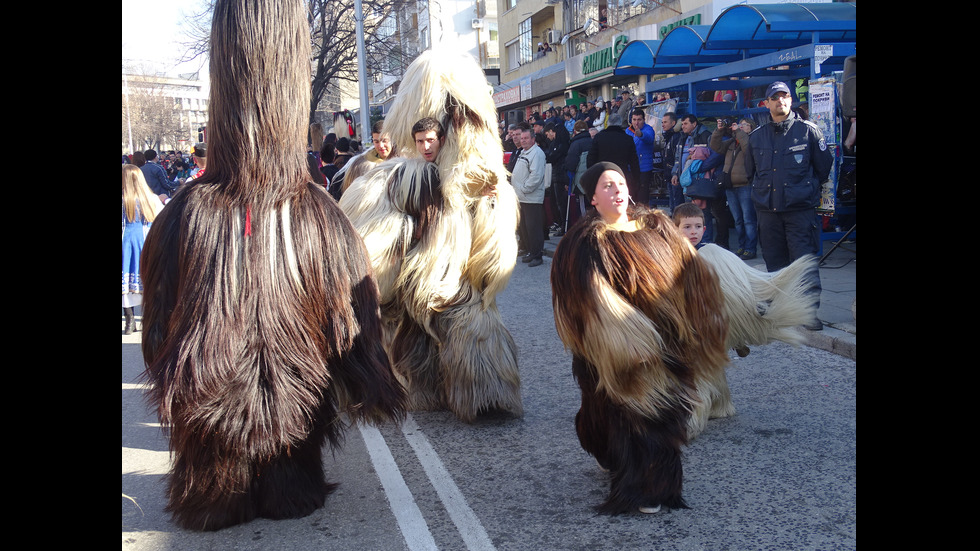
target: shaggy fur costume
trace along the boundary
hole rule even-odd
[[[815,298],[809,290],[816,259],[802,258],[777,273],[763,273],[748,266],[735,255],[711,244],[695,251],[666,215],[641,207],[631,207],[628,216],[639,224],[636,231],[621,231],[605,223],[594,210],[577,223],[555,250],[551,275],[556,326],[561,339],[573,354],[573,371],[582,391],[582,406],[576,417],[576,428],[582,447],[612,472],[611,493],[599,511],[616,514],[654,506],[683,507],[680,447],[701,433],[708,419],[732,415],[735,411],[725,375],[728,348],[779,340],[798,345],[801,336],[791,328],[810,321],[815,314]]]
[[[354,421],[381,422],[403,416],[406,398],[382,346],[379,294],[363,243],[324,186],[313,183],[306,168],[305,152],[309,82],[309,33],[302,2],[295,0],[216,1],[212,36],[209,164],[204,175],[180,190],[163,210],[146,238],[141,272],[145,287],[143,350],[149,401],[168,430],[173,463],[167,479],[168,508],[177,524],[187,529],[214,530],[262,517],[276,519],[306,516],[322,505],[334,485],[326,481],[322,464],[322,445],[340,446],[345,428],[342,413]]]
[[[428,50],[407,68],[397,97],[384,123],[384,132],[391,138],[394,156],[355,180],[341,198],[340,205],[364,239],[379,283],[388,352],[397,373],[409,392],[411,408],[421,410],[449,409],[460,419],[470,423],[481,411],[503,410],[518,416],[523,415],[516,346],[499,313],[495,299],[508,283],[517,257],[516,229],[519,204],[502,161],[502,148],[496,127],[496,112],[484,74],[472,56],[445,51]],[[436,164],[425,162],[415,149],[411,128],[423,116],[439,120],[447,134]]]
[[[630,218],[638,220],[638,231],[619,231],[604,222],[594,210],[578,221],[563,238],[554,252],[551,276],[556,326],[559,336],[573,354],[573,372],[581,388],[582,406],[575,419],[580,445],[612,473],[611,492],[599,511],[616,514],[659,505],[675,508],[687,507],[682,497],[681,446],[687,442],[689,417],[701,403],[699,388],[701,381],[722,378],[728,360],[726,344],[728,324],[717,276],[680,234],[665,214],[634,206]]]

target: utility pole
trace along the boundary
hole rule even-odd
[[[366,67],[366,53],[364,34],[364,16],[361,0],[355,0],[355,12],[357,49],[360,104],[360,114],[361,136],[362,141],[367,138],[371,137],[369,122],[369,106],[367,82]]]

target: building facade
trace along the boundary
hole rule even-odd
[[[151,148],[161,151],[173,150],[188,153],[191,147],[200,140],[200,131],[207,126],[209,85],[196,74],[175,76],[132,74],[123,73],[123,121],[124,133],[122,147],[124,154]]]

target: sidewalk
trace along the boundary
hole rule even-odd
[[[825,324],[822,331],[812,331],[800,328],[800,332],[804,333],[806,345],[856,360],[856,241],[841,243],[824,261],[820,268],[822,291],[818,318]],[[545,244],[545,255],[551,257],[560,238],[552,236]],[[747,264],[765,272],[765,263],[760,252],[756,259],[748,260]],[[821,256],[833,249],[835,241],[824,241]]]

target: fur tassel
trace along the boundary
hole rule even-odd
[[[810,323],[816,316],[816,295],[811,292],[813,274],[817,269],[816,258],[811,255],[800,258],[781,270],[769,273],[752,268],[732,253],[714,244],[707,244],[699,250],[699,254],[718,274],[725,300],[726,312],[730,321],[728,346],[732,348],[744,345],[763,345],[779,340],[796,346],[802,342],[802,335],[793,328]]]

